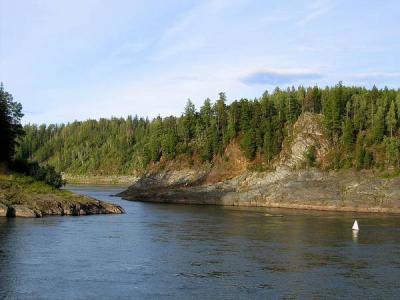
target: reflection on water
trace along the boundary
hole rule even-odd
[[[49,217],[41,219],[0,219],[0,298],[89,299],[108,299],[117,297],[121,299],[188,298],[322,298],[359,297],[394,298],[400,293],[400,222],[397,216],[371,215],[251,208],[146,204],[125,201],[109,196],[119,191],[115,187],[69,187],[73,190],[122,205],[127,213],[123,215],[76,217]],[[354,233],[351,228],[356,215],[362,231]]]
[[[358,241],[358,230],[354,230],[352,231],[353,235],[353,240],[356,244]]]

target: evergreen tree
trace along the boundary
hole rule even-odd
[[[184,135],[185,143],[189,141],[194,137],[196,125],[196,111],[195,106],[189,98],[186,105],[183,117],[183,123]]]
[[[353,138],[354,131],[352,122],[350,118],[348,117],[346,117],[344,122],[343,125],[343,129],[342,142],[345,150],[350,151],[354,141]]]
[[[384,141],[385,147],[386,160],[389,165],[399,168],[400,158],[400,143],[399,139],[391,137],[389,138],[386,137]]]
[[[390,132],[390,137],[393,137],[393,131],[395,130],[397,122],[396,116],[395,105],[394,101],[392,101],[390,105],[390,108],[388,113],[386,117],[386,119],[387,131]]]
[[[270,162],[273,157],[274,153],[274,145],[273,134],[272,129],[271,122],[268,118],[266,124],[265,128],[265,132],[263,142],[263,148],[264,156],[268,163],[269,162]]]
[[[357,169],[360,169],[364,167],[364,163],[366,154],[366,152],[364,144],[364,137],[362,133],[359,133],[357,136],[355,156],[355,165]]]
[[[242,136],[241,145],[242,148],[246,157],[246,158],[250,159],[250,160],[254,158],[256,153],[255,133],[254,129],[248,129],[250,130],[244,132]]]
[[[21,120],[23,116],[22,111],[22,105],[19,103],[14,101],[12,95],[4,90],[3,83],[0,83],[0,145],[1,143],[0,152],[0,162],[10,162],[14,154],[17,143],[17,138],[24,133],[23,132],[21,124]]]
[[[379,106],[377,111],[374,117],[373,118],[373,129],[372,127],[373,132],[374,142],[377,143],[381,142],[384,136],[385,128],[384,108],[381,106]]]

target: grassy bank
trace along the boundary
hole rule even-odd
[[[120,207],[85,196],[75,194],[69,191],[57,189],[42,182],[37,181],[31,177],[21,175],[14,173],[9,174],[5,173],[0,175],[0,216],[21,217],[40,217],[44,215],[81,215],[111,213],[122,213],[123,211]]]

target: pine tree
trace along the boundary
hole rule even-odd
[[[250,160],[254,158],[256,153],[256,148],[255,133],[254,129],[249,129],[249,130],[243,133],[241,141],[241,146],[243,150],[246,157],[246,158],[250,159]]]
[[[22,105],[19,103],[14,101],[12,95],[4,90],[3,83],[0,83],[0,145],[1,143],[0,152],[0,162],[7,161],[9,162],[12,158],[14,154],[17,143],[17,138],[23,134],[23,130],[21,124],[21,120],[23,116],[22,111]]]
[[[357,136],[356,146],[355,157],[355,165],[357,169],[360,169],[364,167],[364,163],[366,154],[364,143],[364,137],[362,133],[359,133]]]
[[[344,122],[343,123],[343,130],[342,141],[344,148],[346,151],[350,151],[352,147],[354,140],[354,136],[353,138],[354,131],[352,122],[350,118],[348,117],[346,117]]]
[[[385,148],[385,150],[386,160],[388,164],[395,167],[399,167],[400,157],[400,141],[396,138],[391,137],[389,138],[385,138],[384,142]]]
[[[373,126],[372,131],[373,129],[374,142],[377,143],[381,142],[384,136],[385,128],[384,108],[381,106],[379,106],[377,111],[374,117],[373,118]]]
[[[189,141],[194,137],[196,125],[196,111],[195,106],[189,98],[185,107],[183,118],[183,122],[184,138],[185,142]]]
[[[390,133],[390,137],[393,137],[393,132],[396,127],[397,121],[396,117],[395,104],[393,100],[390,105],[390,108],[388,113],[386,117],[386,119],[387,131]]]
[[[263,142],[263,148],[264,156],[268,163],[270,162],[274,154],[273,135],[270,119],[267,119],[265,130],[265,132]]]
[[[400,120],[400,90],[398,90],[396,95],[396,99],[395,102],[396,100],[397,112],[397,119]]]

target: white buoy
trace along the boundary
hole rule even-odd
[[[352,227],[353,232],[354,231],[359,231],[359,228],[357,220],[356,219]]]

